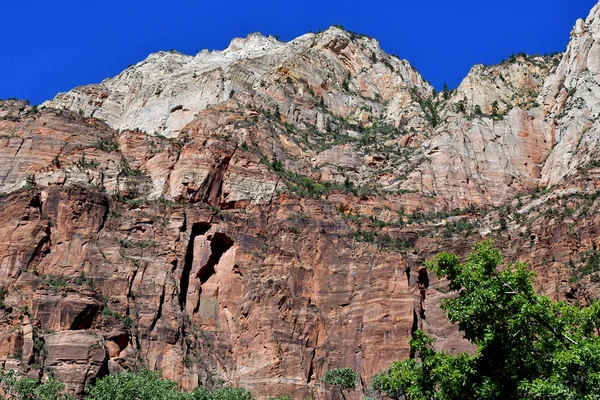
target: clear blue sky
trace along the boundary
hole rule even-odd
[[[155,51],[174,49],[187,54],[195,54],[203,49],[224,49],[233,37],[244,37],[249,33],[277,34],[284,40],[289,40],[310,30],[316,31],[334,24],[344,25],[347,29],[377,38],[385,51],[396,54],[412,63],[424,77],[440,89],[445,81],[452,88],[458,85],[474,63],[496,64],[514,52],[545,53],[565,50],[570,32],[577,18],[586,17],[596,0],[370,0],[223,1],[181,0],[160,1],[118,0],[89,1],[79,0],[42,0],[19,1],[3,0],[0,9],[0,98],[16,97],[29,100],[36,104],[79,85],[99,82],[106,77],[111,77]]]

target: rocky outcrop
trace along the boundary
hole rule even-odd
[[[595,151],[598,147],[597,117],[599,112],[598,101],[600,95],[598,58],[600,54],[600,45],[597,38],[600,31],[600,6],[596,5],[586,20],[578,20],[571,34],[571,40],[564,56],[556,72],[546,82],[538,100],[547,114],[547,118],[553,122],[553,150],[544,166],[543,181],[549,185],[558,184],[564,178],[577,172],[577,168],[583,168],[596,161]]]
[[[456,91],[437,94],[406,62],[383,53],[374,39],[333,28],[285,43],[258,35],[234,40],[226,50],[189,56],[173,52],[157,53],[113,78],[62,94],[38,108],[16,100],[0,103],[0,364],[36,378],[54,373],[78,396],[97,378],[123,369],[153,368],[187,389],[226,382],[250,388],[260,399],[283,394],[324,399],[334,396],[319,380],[326,369],[347,365],[360,373],[359,398],[376,372],[409,355],[408,344],[412,332],[421,328],[435,338],[435,346],[453,352],[474,350],[446,320],[439,302],[453,294],[425,268],[424,261],[443,250],[465,255],[479,239],[493,237],[511,261],[527,261],[536,269],[540,292],[572,302],[587,302],[596,298],[600,271],[594,262],[600,221],[595,216],[600,182],[593,152],[596,141],[594,57],[598,5],[586,20],[578,22],[565,55],[542,57],[516,56],[497,66],[475,66]]]
[[[333,110],[336,115],[357,119],[393,115],[397,119],[406,118],[407,111],[418,114],[418,108],[410,110],[410,96],[396,96],[400,92],[414,88],[422,95],[430,94],[432,89],[407,62],[385,54],[374,39],[354,35],[337,28],[332,28],[322,33],[304,35],[288,43],[282,43],[274,38],[253,34],[244,39],[234,39],[226,50],[209,52],[205,50],[193,57],[172,51],[156,53],[113,78],[96,85],[80,87],[46,102],[43,106],[74,111],[106,121],[113,128],[122,130],[137,128],[151,134],[176,137],[198,112],[231,99],[251,97],[258,103],[271,109],[278,107],[281,113],[292,122],[306,122],[323,126],[324,115],[312,107],[316,101]],[[391,102],[388,107],[382,107],[382,100]]]

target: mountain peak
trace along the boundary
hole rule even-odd
[[[246,52],[250,54],[259,51],[266,51],[280,47],[284,44],[272,36],[265,36],[258,32],[248,34],[245,38],[233,38],[229,45],[223,52]]]
[[[70,92],[57,95],[55,99],[44,104],[49,107],[67,108],[100,118],[116,129],[138,129],[170,136],[177,136],[187,123],[191,122],[195,114],[209,106],[227,101],[234,95],[260,92],[266,102],[275,107],[291,112],[292,97],[312,92],[311,98],[301,100],[317,106],[320,101],[328,104],[333,115],[349,118],[359,118],[360,108],[376,110],[377,118],[386,117],[399,122],[398,103],[390,103],[393,110],[386,110],[389,106],[380,104],[380,100],[388,101],[399,93],[413,87],[423,96],[431,96],[432,89],[408,63],[385,54],[376,40],[334,26],[317,34],[306,34],[286,43],[274,37],[253,33],[243,38],[234,38],[225,50],[204,50],[193,56],[172,51],[152,53],[143,61],[129,68],[114,78],[103,81],[101,85],[77,88]],[[306,124],[316,125],[314,111],[299,119]],[[407,105],[411,98],[405,96],[400,104]],[[286,94],[273,96],[278,91]]]

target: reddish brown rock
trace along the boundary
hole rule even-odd
[[[345,366],[360,373],[359,389],[351,397],[360,399],[374,374],[409,355],[408,342],[414,329],[423,329],[435,339],[435,347],[454,352],[474,350],[455,327],[449,325],[439,303],[453,294],[424,265],[424,261],[444,250],[465,256],[479,239],[493,237],[509,261],[527,261],[536,270],[538,291],[556,298],[585,304],[598,296],[598,271],[584,271],[587,254],[600,246],[597,191],[600,187],[600,172],[580,148],[565,169],[561,152],[569,152],[578,139],[594,144],[593,95],[580,115],[556,81],[572,81],[577,93],[592,83],[573,57],[574,49],[590,47],[586,60],[595,60],[594,37],[596,7],[587,22],[577,24],[575,40],[555,71],[553,58],[518,58],[491,68],[475,67],[456,94],[434,97],[429,86],[404,62],[382,53],[375,41],[335,29],[297,39],[297,48],[255,35],[232,44],[226,53],[244,60],[203,74],[202,96],[180,107],[151,85],[127,101],[132,111],[119,114],[113,106],[125,100],[115,95],[121,85],[161,67],[185,68],[186,55],[160,53],[103,85],[79,88],[47,104],[74,109],[86,103],[82,114],[103,117],[117,132],[101,121],[72,111],[29,107],[25,102],[0,102],[0,286],[0,362],[29,376],[42,378],[51,370],[77,396],[98,377],[125,369],[156,368],[186,389],[225,381],[248,388],[260,399],[289,393],[294,398],[332,399],[331,390],[319,381],[326,369]],[[557,112],[576,117],[586,116],[583,133]],[[539,191],[538,186],[551,181],[557,185]],[[185,92],[178,82],[162,82]],[[438,120],[430,112],[435,101]]]

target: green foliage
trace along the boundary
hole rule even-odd
[[[492,107],[492,116],[495,120],[496,119],[500,118],[499,109],[499,104],[497,100],[493,102]]]
[[[274,155],[273,158],[273,160],[271,164],[272,169],[277,172],[281,172],[283,169],[283,165],[281,161],[281,160],[278,159],[276,155]]]
[[[477,244],[463,264],[456,255],[442,253],[426,265],[439,277],[447,279],[451,290],[457,291],[457,296],[444,300],[441,305],[448,317],[478,349],[474,355],[462,354],[455,356],[431,349],[432,340],[420,331],[415,332],[410,344],[413,359],[396,363],[373,379],[372,388],[394,399],[530,399],[600,399],[600,303],[594,303],[588,307],[578,308],[536,294],[532,286],[532,274],[523,263],[507,265],[501,272],[498,268],[505,260],[490,240]]]
[[[159,372],[145,370],[137,374],[128,371],[106,376],[98,381],[91,389],[88,399],[93,400],[127,400],[131,399],[144,400],[162,399],[169,400],[184,399],[176,388],[175,381],[163,380]]]
[[[41,276],[42,279],[53,289],[57,289],[62,288],[67,286],[68,282],[62,275],[49,275],[47,276]]]
[[[126,329],[131,330],[134,326],[134,320],[129,316],[128,315],[124,316],[118,312],[111,309],[106,305],[105,305],[102,311],[102,315],[104,319],[114,318],[122,322]]]
[[[117,151],[119,150],[119,146],[116,135],[114,135],[114,136],[102,138],[98,138],[98,139],[94,146],[95,148],[105,152],[110,152]]]
[[[423,99],[414,87],[411,91],[411,95],[413,99],[418,102],[426,117],[429,122],[434,128],[440,124],[441,120],[439,116],[437,108],[438,104],[434,102],[432,98]]]
[[[466,113],[466,109],[465,100],[459,100],[455,105],[455,112]]]
[[[163,379],[160,372],[144,370],[139,373],[133,373],[128,371],[106,376],[98,381],[90,390],[87,400],[154,400],[158,399],[165,400],[253,400],[252,394],[248,391],[242,388],[221,387],[213,390],[209,390],[203,387],[196,388],[193,392],[189,393],[180,391],[174,381]]]
[[[382,249],[393,250],[406,250],[414,247],[413,241],[405,239],[401,237],[389,235],[384,233],[379,230],[358,230],[354,236],[357,241],[372,243]]]
[[[445,100],[447,100],[450,96],[450,91],[446,82],[444,82],[443,86],[443,90],[442,92],[444,101]]]
[[[4,302],[5,298],[8,293],[8,291],[5,286],[0,286],[0,310],[5,308],[5,304]]]
[[[350,368],[336,368],[331,370],[326,371],[321,380],[325,384],[333,386],[337,388],[345,399],[345,395],[344,392],[349,391],[354,391],[356,388],[356,381],[359,375]]]
[[[132,168],[129,163],[129,162],[124,156],[121,160],[121,174],[126,177],[142,177],[146,176],[144,172],[141,170],[136,168]]]
[[[461,220],[457,221],[448,221],[444,227],[444,237],[451,238],[455,234],[464,233],[465,237],[468,237],[473,231],[476,227],[470,221]]]
[[[26,179],[25,185],[25,189],[33,189],[37,188],[37,183],[35,177],[35,175],[31,174]]]
[[[72,397],[63,393],[65,388],[63,383],[54,378],[50,378],[41,384],[38,380],[27,378],[22,378],[13,370],[0,369],[0,386],[7,396],[7,399],[18,400],[70,400]]]
[[[201,387],[194,390],[191,394],[190,400],[253,400],[252,393],[242,388],[235,388],[225,387],[209,390],[203,387]]]
[[[61,166],[60,155],[58,154],[52,159],[51,164],[51,165],[57,168],[60,168]]]
[[[92,169],[96,169],[99,165],[99,163],[95,160],[88,160],[85,158],[85,154],[83,153],[81,157],[81,159],[76,162],[76,166],[81,170]]]
[[[135,241],[124,239],[119,239],[119,243],[122,248],[152,248],[157,246],[156,242],[151,240],[147,241]]]
[[[445,352],[436,352],[429,348],[433,340],[420,331],[415,331],[410,343],[411,351],[419,354],[421,362],[411,359],[401,362],[396,362],[389,368],[381,373],[374,376],[371,385],[373,389],[393,399],[421,400],[430,399],[469,399],[469,388],[465,383],[465,377],[472,368],[468,355],[464,354],[454,357]]]
[[[589,250],[580,257],[578,266],[573,265],[573,269],[572,274],[571,281],[576,282],[580,281],[585,277],[600,271],[600,251]],[[592,275],[591,278],[597,277],[597,275]]]
[[[84,272],[82,271],[78,277],[74,280],[74,284],[78,286],[84,286],[93,291],[95,290],[95,287],[92,278],[87,278]]]
[[[268,399],[270,400],[292,400],[292,397],[289,395],[281,395],[277,397],[272,397]]]
[[[348,181],[343,185],[330,182],[325,182],[317,181],[308,176],[285,170],[281,161],[274,155],[271,162],[263,155],[261,158],[261,162],[277,173],[282,179],[289,191],[301,197],[318,198],[331,192],[336,191],[340,191],[351,192],[360,197],[368,196],[374,194],[374,189],[368,186],[356,188]]]

